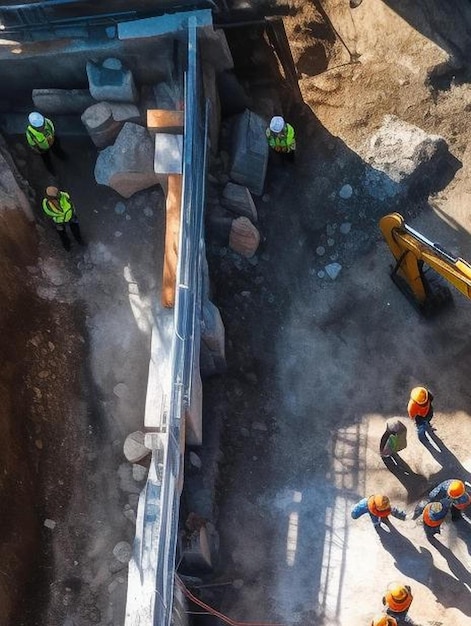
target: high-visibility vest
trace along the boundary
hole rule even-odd
[[[42,208],[47,215],[52,218],[55,223],[60,224],[69,222],[73,216],[74,212],[74,206],[70,200],[70,196],[67,192],[59,191],[58,206],[49,199],[44,197],[42,204]]]
[[[26,132],[26,137],[30,147],[37,152],[46,152],[53,144],[55,136],[55,131],[54,126],[51,120],[45,118],[45,124],[42,130],[37,129],[30,125],[28,125]]]
[[[416,417],[420,417],[424,418],[428,416],[431,406],[431,400],[429,399],[424,405],[420,405],[413,400],[409,400],[408,406],[407,408],[410,419],[415,419]]]
[[[276,151],[283,152],[290,152],[296,149],[295,133],[294,129],[290,124],[286,123],[282,133],[273,133],[268,127],[266,130],[266,135],[269,146]]]
[[[368,498],[367,504],[369,512],[373,515],[377,517],[382,518],[388,517],[391,513],[392,510],[390,506],[387,509],[379,511],[376,506],[374,501],[375,499],[375,495],[373,495]]]

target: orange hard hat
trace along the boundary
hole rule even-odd
[[[380,494],[378,494],[374,496],[374,504],[377,510],[380,511],[384,511],[390,507],[390,501],[388,497],[384,495]]]
[[[461,480],[455,479],[450,484],[447,489],[447,491],[448,495],[452,498],[460,498],[465,492],[465,486],[464,484]]]
[[[419,405],[423,405],[427,403],[429,397],[429,393],[425,387],[416,387],[411,390],[410,398]]]
[[[46,196],[54,198],[57,198],[59,194],[59,191],[57,187],[53,186],[48,186],[46,189]]]
[[[392,611],[399,612],[406,611],[409,607],[413,598],[409,587],[400,583],[395,582],[388,585],[384,600],[387,605]]]
[[[373,619],[370,626],[397,626],[397,622],[395,618],[388,615],[384,613],[383,613],[376,615]]]

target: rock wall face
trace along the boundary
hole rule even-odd
[[[9,625],[24,588],[34,558],[38,535],[34,480],[28,450],[25,409],[22,396],[22,375],[28,325],[31,314],[31,296],[25,278],[27,265],[35,262],[37,242],[35,229],[30,220],[26,198],[18,186],[6,159],[0,151],[0,394],[0,500],[2,504],[2,513],[0,517],[0,558],[2,574],[0,578],[0,621],[2,625]]]

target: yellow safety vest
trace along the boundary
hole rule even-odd
[[[266,131],[266,135],[269,146],[277,152],[288,152],[296,150],[295,132],[294,129],[290,124],[286,123],[282,133],[273,133],[268,127]]]
[[[73,216],[74,212],[74,206],[70,200],[70,196],[67,192],[59,191],[59,206],[56,206],[49,198],[43,198],[42,207],[47,216],[52,218],[55,223],[62,224],[69,222]]]
[[[28,125],[26,132],[26,137],[30,147],[38,153],[45,152],[53,145],[55,134],[54,126],[51,120],[45,118],[45,124],[43,129],[39,130],[30,125]]]

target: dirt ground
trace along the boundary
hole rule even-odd
[[[223,422],[218,509],[221,555],[215,581],[244,583],[204,591],[204,596],[237,621],[335,625],[366,624],[381,607],[381,597],[388,582],[399,579],[411,585],[415,597],[409,614],[417,624],[471,625],[471,522],[447,523],[434,546],[412,516],[416,502],[433,485],[450,476],[471,479],[469,374],[471,365],[468,336],[471,302],[455,292],[455,307],[429,322],[419,317],[388,277],[392,257],[378,230],[379,217],[398,209],[415,229],[470,259],[469,174],[469,106],[471,95],[463,54],[469,49],[470,8],[457,2],[456,13],[435,3],[365,1],[354,11],[342,0],[322,3],[338,35],[323,23],[316,3],[295,3],[285,23],[301,77],[300,87],[309,108],[285,105],[284,112],[297,129],[298,153],[295,166],[270,161],[265,197],[257,202],[261,229],[266,239],[254,262],[240,262],[231,253],[213,246],[209,252],[215,302],[221,309],[227,332],[228,374],[205,384],[206,419]],[[445,138],[460,167],[447,186],[426,197],[378,199],[371,197],[361,183],[370,166],[362,157],[365,145],[388,113]],[[435,425],[439,450],[420,445],[409,422],[408,447],[402,455],[410,467],[409,475],[393,475],[382,465],[377,448],[387,417],[405,418],[409,389],[419,383],[430,387],[435,395]],[[350,509],[357,500],[380,489],[409,514],[407,522],[394,521],[391,531],[376,533],[368,519],[351,520]],[[319,273],[332,260],[343,265],[336,281]],[[345,183],[353,186],[352,198],[342,201],[338,192]],[[324,256],[317,255],[319,245],[328,250]]]
[[[159,285],[161,270],[160,253],[164,198],[159,188],[141,192],[128,201],[95,183],[93,173],[96,150],[88,139],[63,139],[68,161],[55,163],[57,180],[62,189],[67,189],[75,202],[86,246],[81,248],[73,241],[70,253],[63,250],[53,227],[41,216],[40,202],[45,185],[56,182],[45,170],[41,160],[25,150],[19,138],[12,138],[11,151],[25,179],[29,180],[40,243],[36,260],[34,253],[22,270],[27,299],[18,332],[4,337],[3,344],[16,355],[15,380],[21,390],[17,412],[28,435],[23,454],[29,454],[34,498],[28,503],[37,510],[33,518],[39,528],[39,538],[25,529],[25,542],[34,557],[25,574],[27,584],[12,622],[25,626],[40,624],[123,624],[125,610],[127,561],[117,558],[113,550],[120,541],[132,545],[138,496],[146,473],[134,474],[122,451],[126,435],[142,427],[150,346],[151,292]],[[14,500],[3,499],[4,509],[14,511]],[[28,521],[29,509],[24,509],[23,518]]]

